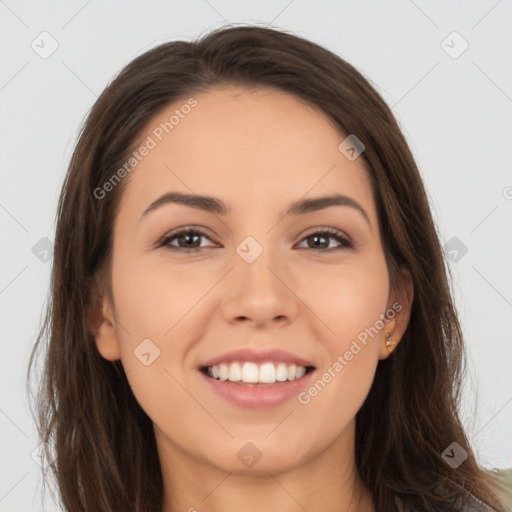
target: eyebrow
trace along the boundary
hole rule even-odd
[[[209,196],[192,194],[187,194],[173,191],[165,193],[150,204],[141,215],[141,220],[151,212],[167,204],[179,204],[211,213],[219,215],[225,216],[231,213],[231,208],[224,202],[217,198]],[[315,198],[303,199],[291,203],[285,213],[285,215],[302,215],[324,209],[333,206],[347,206],[355,209],[362,214],[366,221],[371,226],[368,214],[358,202],[351,198],[344,195],[337,194],[333,195]]]

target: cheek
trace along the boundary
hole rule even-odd
[[[324,351],[323,365],[319,372],[319,383],[304,398],[304,403],[318,395],[317,406],[333,404],[344,406],[336,409],[340,415],[353,416],[362,404],[371,386],[378,361],[379,346],[386,324],[382,319],[386,311],[389,290],[387,269],[384,259],[377,256],[353,265],[332,266],[324,272],[318,270],[315,275],[315,287],[310,282],[305,284],[301,296],[307,304],[312,304],[314,313],[322,321],[316,323],[316,338],[322,342],[319,348]]]
[[[347,278],[344,282],[345,286],[344,290],[334,289],[336,300],[317,302],[316,313],[326,319],[334,334],[323,329],[322,344],[319,348],[324,354],[322,365],[310,387],[306,388],[298,397],[298,401],[303,406],[307,417],[316,418],[313,422],[312,429],[321,428],[324,436],[329,439],[335,438],[353,419],[365,401],[374,379],[376,367],[378,363],[379,344],[382,334],[374,327],[386,307],[386,293],[376,292],[374,287],[361,288],[359,280],[352,274],[353,282]],[[320,427],[318,418],[326,419]]]
[[[139,405],[154,422],[186,437],[186,422],[175,412],[190,410],[192,401],[185,389],[186,385],[184,375],[183,362],[189,348],[186,332],[189,320],[197,322],[193,307],[205,293],[204,286],[194,286],[193,281],[197,282],[197,276],[192,280],[187,274],[169,266],[133,258],[114,259],[112,279],[118,325],[116,331],[120,346],[122,363],[132,391]]]
[[[130,332],[129,343],[133,344],[147,338],[154,340],[157,345],[178,348],[175,344],[175,336],[200,310],[197,306],[208,289],[215,280],[211,274],[203,271],[202,275],[191,267],[181,266],[167,262],[154,262],[148,259],[139,258],[139,261],[127,258],[122,261],[120,257],[118,262],[114,261],[113,276],[113,285],[118,320],[127,329],[119,331],[122,339],[126,340],[126,331]]]
[[[334,349],[338,352],[347,348],[351,340],[358,337],[363,341],[365,332],[369,339],[377,337],[372,327],[376,325],[382,329],[382,316],[385,312],[389,294],[387,269],[383,255],[377,252],[361,257],[357,257],[337,265],[316,266],[314,274],[305,273],[306,278],[302,280],[302,287],[297,291],[297,295],[301,297],[320,321],[322,329],[318,331],[319,339],[328,340],[330,351]],[[369,329],[375,336],[368,334]]]

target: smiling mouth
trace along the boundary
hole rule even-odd
[[[278,380],[274,380],[274,382],[256,382],[252,381],[248,382],[244,381],[242,377],[238,376],[237,380],[232,380],[228,377],[229,378],[221,378],[220,376],[214,377],[211,366],[204,366],[200,368],[199,367],[199,371],[211,379],[228,384],[234,384],[239,386],[256,387],[262,387],[280,385],[286,384],[303,378],[310,373],[315,370],[315,366],[304,366],[305,371],[302,375],[298,376],[296,375],[293,379]]]

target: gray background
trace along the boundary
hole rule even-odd
[[[512,373],[511,369],[512,257],[512,181],[510,148],[512,141],[511,2],[506,0],[433,2],[416,0],[382,1],[237,1],[213,0],[132,2],[120,1],[17,2],[0,0],[0,50],[1,164],[0,223],[2,235],[0,290],[2,348],[0,360],[0,460],[0,511],[42,510],[40,469],[31,454],[39,445],[24,393],[27,358],[40,323],[49,281],[51,258],[44,239],[54,240],[54,218],[57,198],[81,122],[101,91],[121,68],[138,55],[163,41],[191,38],[225,23],[272,23],[325,46],[350,61],[373,82],[394,111],[419,163],[444,243],[449,245],[454,292],[468,346],[470,374],[462,406],[464,421],[482,466],[503,468],[512,466]],[[43,59],[39,53],[50,50],[53,39],[59,46],[53,54]],[[46,510],[58,510],[48,496]]]

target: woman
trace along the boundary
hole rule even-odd
[[[128,64],[97,100],[81,132],[59,200],[52,285],[52,302],[30,362],[48,337],[44,376],[38,397],[38,426],[65,510],[103,511],[254,510],[304,510],[385,511],[510,510],[496,478],[479,467],[458,415],[464,351],[462,334],[450,294],[445,263],[421,177],[392,113],[367,80],[348,63],[320,46],[286,32],[263,27],[241,26],[219,29],[194,42],[174,41],[151,49]]]

